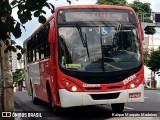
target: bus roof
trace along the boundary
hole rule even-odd
[[[55,10],[55,12],[60,11],[58,10],[63,9],[76,8],[112,8],[121,9],[125,9],[134,11],[131,7],[125,6],[112,5],[108,5],[102,4],[104,5],[100,4],[93,4],[91,5],[77,5],[63,6],[57,7]]]

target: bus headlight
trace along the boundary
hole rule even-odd
[[[131,88],[135,88],[135,84],[133,83],[131,84],[130,85]]]
[[[76,86],[72,86],[72,91],[75,92],[77,91],[77,87]]]

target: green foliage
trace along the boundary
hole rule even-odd
[[[144,54],[144,64],[147,65],[150,58],[149,59],[150,56],[149,51],[145,51]]]
[[[133,3],[129,4],[137,13],[151,13],[152,9],[151,11],[150,5],[152,4],[148,3],[144,3],[139,1],[134,1]]]
[[[0,2],[0,27],[0,39],[5,40],[10,36],[6,34],[8,33],[6,32],[11,33],[16,37],[14,38],[19,38],[21,35],[21,25],[24,29],[24,26],[21,24],[24,24],[29,21],[32,20],[32,13],[35,17],[39,17],[39,21],[40,23],[44,23],[46,20],[44,16],[47,13],[42,9],[45,7],[46,7],[51,10],[52,13],[54,10],[54,6],[50,3],[47,2],[47,0],[29,0],[23,1],[25,0],[14,0],[9,4],[8,0],[4,0]],[[16,7],[18,7],[18,9],[17,14],[19,19],[21,23],[17,22],[11,14],[12,13],[12,9]]]
[[[38,19],[39,21],[39,23],[44,23],[46,20],[46,18],[42,15],[38,17],[40,18]]]
[[[144,28],[145,32],[145,34],[150,35],[152,35],[156,33],[156,31],[155,27],[150,27],[148,26]]]
[[[15,38],[19,38],[20,37],[22,33],[21,28],[24,28],[25,30],[25,26],[22,25],[31,20],[32,20],[32,17],[38,17],[38,21],[41,23],[45,23],[46,22],[46,18],[43,16],[47,13],[42,9],[45,7],[46,7],[52,11],[50,12],[54,12],[54,6],[50,3],[46,2],[49,0],[12,0],[11,4],[10,2],[9,4],[9,0],[1,0],[0,3],[0,40],[3,40],[6,45],[7,45],[7,49],[5,51],[6,54],[8,51],[12,51],[16,52],[17,50],[15,49],[21,49],[21,53],[23,53],[22,48],[18,48],[11,45],[15,44],[15,40],[13,43],[13,39],[11,42],[7,42],[7,39],[10,39],[10,34],[12,34]],[[17,7],[18,9],[17,14],[20,21],[21,22],[16,21],[12,15],[12,9],[16,8]],[[19,52],[17,57],[18,59],[22,57],[21,56]]]
[[[16,72],[13,72],[13,81],[16,82],[24,76],[24,70],[22,69],[17,69]]]
[[[157,49],[159,50],[151,51],[149,55],[149,52],[148,54],[144,54],[144,56],[145,64],[153,71],[158,71],[160,68],[160,47]]]
[[[127,5],[127,1],[125,0],[97,0],[97,4],[103,4],[116,5],[121,5],[122,6]]]

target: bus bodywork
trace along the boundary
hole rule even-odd
[[[33,98],[34,104],[38,98],[48,102],[54,106],[54,108],[60,107],[64,108],[68,107],[103,104],[112,104],[113,110],[120,108],[119,111],[122,111],[126,102],[144,102],[144,76],[142,44],[143,36],[143,31],[140,23],[134,11],[130,7],[106,5],[85,5],[81,6],[70,6],[60,7],[56,9],[54,15],[48,20],[49,30],[44,29],[46,24],[41,26],[31,37],[24,42],[24,47],[30,50],[26,51],[25,63],[26,75],[26,79],[29,91]],[[49,47],[38,48],[38,45],[29,49],[28,46],[33,45],[34,41],[40,38],[34,36],[41,36],[43,32],[46,37],[43,38],[47,39]],[[50,51],[47,57],[41,50],[46,50],[50,47]],[[39,51],[38,58],[36,50]],[[45,31],[41,32],[42,28]],[[45,55],[40,56],[41,53]],[[33,54],[27,54],[31,52]]]

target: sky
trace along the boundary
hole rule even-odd
[[[16,43],[22,46],[23,45],[23,41],[28,38],[35,29],[39,25],[38,20],[38,19],[33,17],[32,21],[27,22],[24,26],[25,26],[26,30],[25,31],[22,27],[22,34],[20,38],[16,39],[13,36],[12,39],[16,41]],[[153,12],[160,12],[160,1],[158,0],[139,0],[142,2],[147,2],[151,4],[151,8]],[[72,1],[72,5],[88,4],[95,4],[97,0],[71,0]],[[49,0],[50,4],[51,2],[55,7],[69,5],[67,1],[66,3],[66,0]],[[154,43],[159,44],[160,46],[160,28],[155,29],[157,30],[157,32],[154,36]],[[17,9],[13,9],[12,14],[14,17],[14,18],[18,20],[17,13]],[[46,17],[50,16],[52,14],[48,11],[50,10],[46,10],[47,14]],[[131,3],[134,1],[132,0],[126,0],[130,3]]]

